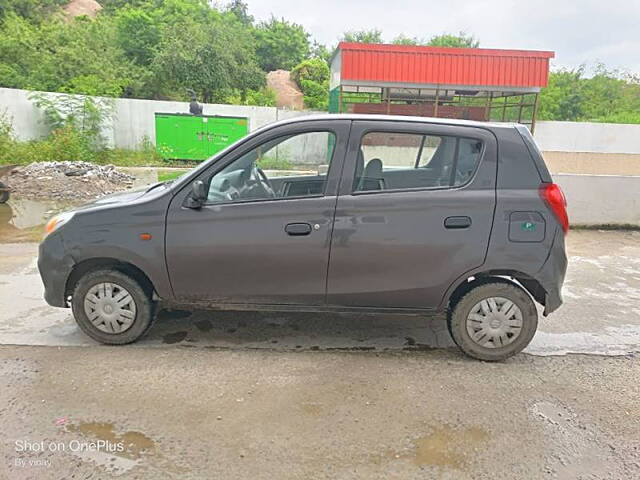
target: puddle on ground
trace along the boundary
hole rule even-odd
[[[68,433],[79,434],[90,442],[104,442],[108,445],[116,446],[122,444],[121,451],[115,451],[105,447],[101,449],[81,448],[71,450],[72,453],[83,460],[92,462],[115,475],[121,475],[139,465],[144,455],[156,455],[155,442],[141,432],[133,431],[128,431],[121,434],[116,433],[114,424],[103,422],[83,422],[76,424],[69,424],[64,428]],[[82,443],[81,439],[75,439]]]
[[[470,460],[489,438],[487,432],[477,426],[464,429],[457,429],[450,427],[441,427],[426,435],[418,438],[413,443],[413,448],[408,451],[392,452],[386,456],[396,459],[407,459],[417,466],[429,466],[462,470],[468,467]]]
[[[114,424],[103,422],[83,422],[81,423],[68,425],[65,429],[69,432],[82,434],[82,435],[93,439],[106,441],[112,444],[117,444],[121,442],[124,446],[124,451],[114,453],[114,455],[136,460],[147,454],[151,454],[155,453],[155,442],[151,439],[142,433],[137,431],[128,431],[122,434],[116,433]]]
[[[60,212],[72,208],[73,204],[69,202],[33,200],[15,197],[11,197],[8,202],[0,205],[0,243],[40,242],[42,239],[44,226],[51,217]]]

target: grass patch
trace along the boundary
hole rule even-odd
[[[264,170],[289,170],[293,169],[293,163],[287,159],[282,157],[265,156],[258,160],[257,165],[260,168]]]
[[[183,170],[175,171],[177,170],[167,171],[163,171],[159,170],[158,173],[158,181],[162,182],[167,181],[174,180],[179,177],[186,173],[189,170]]]

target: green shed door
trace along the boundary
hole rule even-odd
[[[222,150],[248,134],[248,122],[246,118],[236,117],[210,117],[207,119],[208,149],[208,154],[210,156]]]
[[[205,117],[185,115],[156,114],[155,118],[156,126],[156,149],[164,159],[201,160],[208,158],[207,123]]]

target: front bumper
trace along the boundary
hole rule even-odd
[[[58,231],[46,237],[39,247],[38,264],[38,269],[45,288],[44,296],[45,300],[49,305],[57,307],[68,307],[65,297],[66,283],[74,264],[72,259],[68,255],[66,257],[61,235]]]

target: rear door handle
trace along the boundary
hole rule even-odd
[[[312,230],[312,226],[307,223],[290,223],[285,226],[285,232],[291,236],[300,236],[309,235]]]
[[[445,228],[452,229],[462,229],[470,227],[472,223],[471,218],[467,216],[453,216],[445,218],[444,224]]]

